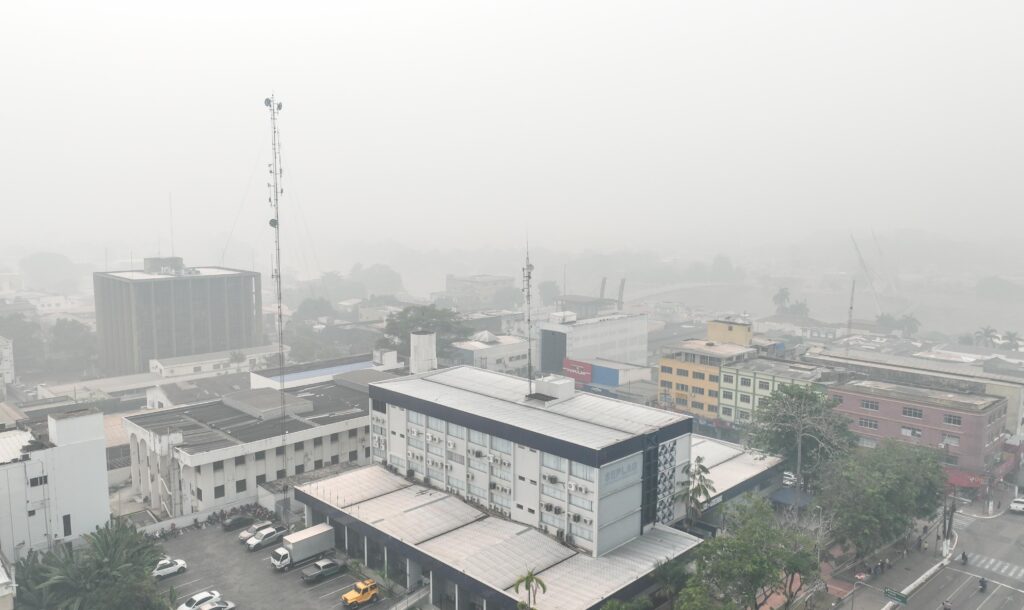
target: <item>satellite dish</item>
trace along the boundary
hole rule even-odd
[[[272,102],[270,98],[265,98],[264,104],[268,108],[272,106]]]

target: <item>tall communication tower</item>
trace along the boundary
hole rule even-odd
[[[278,121],[278,115],[282,108],[282,104],[276,101],[273,95],[263,102],[269,110],[272,130],[272,159],[268,165],[271,181],[267,183],[270,190],[269,202],[273,210],[273,218],[268,222],[274,231],[275,251],[273,262],[272,276],[275,282],[277,309],[276,315],[277,323],[278,355],[278,377],[281,412],[281,442],[284,449],[285,471],[287,477],[287,423],[286,396],[284,390],[284,373],[285,365],[283,313],[279,204],[280,195],[283,191],[280,184],[282,173]]]
[[[525,310],[526,327],[528,343],[528,370],[527,372],[529,385],[528,388],[528,394],[533,394],[533,369],[532,362],[533,344],[531,311],[532,293],[531,285],[534,266],[530,263],[528,246],[527,244],[525,265],[522,270],[523,274],[523,290],[525,297]]]

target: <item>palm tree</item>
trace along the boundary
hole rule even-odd
[[[1013,351],[1017,351],[1020,347],[1021,339],[1019,333],[1012,331],[1006,331],[1003,336],[1007,348]]]
[[[892,331],[897,325],[897,321],[893,315],[886,313],[882,313],[877,316],[875,322],[878,327],[886,331]]]
[[[977,344],[990,347],[994,345],[995,340],[998,335],[997,331],[991,326],[985,326],[975,332],[975,337],[977,341]]]
[[[532,610],[537,600],[538,591],[546,593],[546,585],[535,573],[535,568],[527,571],[527,573],[518,577],[513,586],[515,592],[518,593],[521,585],[523,586],[527,594],[527,600],[524,607],[522,602],[518,605],[525,610]]]
[[[775,304],[777,313],[781,313],[788,307],[791,298],[789,289],[785,287],[781,287],[772,298],[774,304]]]
[[[43,562],[44,556],[31,549],[28,554],[16,562],[15,571],[18,586],[17,593],[18,608],[22,610],[50,610],[58,605],[56,596],[48,589],[41,586],[47,579],[47,567]]]
[[[685,511],[686,522],[691,526],[701,516],[704,505],[709,501],[716,490],[709,476],[709,469],[703,464],[704,456],[698,456],[693,460],[686,464],[683,469],[685,480],[680,483],[680,489],[676,497],[683,500]]]
[[[899,319],[898,324],[899,328],[903,331],[905,337],[911,337],[919,331],[921,325],[920,323],[913,314],[906,314]]]

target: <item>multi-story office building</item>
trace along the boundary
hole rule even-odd
[[[760,401],[769,396],[782,385],[820,385],[836,382],[837,374],[829,368],[803,363],[763,358],[753,358],[721,366],[719,385],[719,417],[723,420],[742,426],[750,422],[753,413]]]
[[[70,542],[106,523],[110,515],[103,416],[97,409],[85,408],[20,423],[19,428],[0,432],[0,488],[5,499],[0,504],[0,551],[13,562],[21,558],[30,550],[52,549],[57,543]]]
[[[576,393],[573,379],[553,376],[535,381],[532,394],[527,380],[468,367],[455,368],[385,381],[370,386],[372,449],[375,463],[385,464],[509,518],[570,540],[596,557],[637,536],[653,523],[674,523],[683,517],[681,503],[675,497],[682,467],[689,461],[691,419],[682,415],[586,393]]]
[[[960,488],[981,488],[1003,477],[1014,464],[1013,459],[1006,459],[1003,452],[1004,429],[1007,412],[1006,398],[983,395],[970,395],[878,381],[857,380],[829,389],[829,394],[840,401],[836,409],[851,419],[850,428],[858,437],[861,447],[875,447],[881,439],[889,439],[942,449],[951,483]]]
[[[719,400],[721,368],[755,356],[756,349],[733,344],[725,344],[703,339],[690,339],[662,348],[662,356],[659,362],[659,385],[662,405],[679,411],[689,413],[705,421],[715,421],[719,419]]]
[[[180,258],[147,258],[143,270],[94,273],[97,331],[101,366],[108,375],[119,375],[149,371],[150,360],[252,347],[263,344],[260,273],[216,267],[185,268]]]
[[[565,358],[577,360],[599,358],[640,365],[648,364],[647,341],[648,322],[646,314],[629,314],[619,313],[578,320],[575,312],[557,312],[550,315],[550,319],[536,324],[536,337],[540,351],[539,368],[544,373],[562,374]]]
[[[453,350],[453,362],[458,365],[468,365],[488,370],[526,377],[528,370],[528,359],[529,342],[525,338],[508,335],[496,335],[488,331],[481,331],[473,335],[470,340],[456,342],[452,344]]]
[[[367,382],[392,376],[379,371],[358,369],[326,381],[316,377],[317,371],[292,371],[285,376],[284,384],[299,380],[288,375],[307,375],[313,385],[298,385],[285,390],[285,407],[282,411],[280,390],[255,382],[263,377],[252,373],[252,389],[224,395],[218,400],[124,418],[124,427],[129,439],[132,487],[140,495],[150,498],[150,509],[168,516],[180,516],[256,500],[258,485],[338,463],[365,464],[370,460]]]
[[[5,337],[0,336],[0,400],[4,400],[6,389],[6,384],[10,384],[14,383],[15,377],[13,342]]]

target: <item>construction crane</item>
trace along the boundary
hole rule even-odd
[[[882,312],[878,295],[871,272],[853,235],[851,233],[851,240],[855,249],[860,265],[867,278],[876,307],[877,315],[881,315]]]

